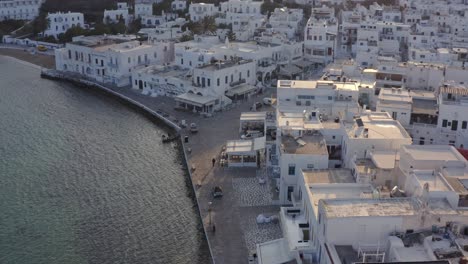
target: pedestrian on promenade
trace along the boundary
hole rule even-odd
[[[212,165],[214,168],[216,160],[214,157],[212,160]]]
[[[216,232],[216,228],[214,224],[213,224],[212,228],[212,232],[215,233]]]

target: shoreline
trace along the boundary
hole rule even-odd
[[[55,68],[55,57],[50,55],[41,54],[41,53],[32,54],[26,50],[28,48],[17,48],[1,47],[0,45],[0,56],[3,56],[15,59],[24,63],[33,64],[29,66],[33,66],[43,68]]]

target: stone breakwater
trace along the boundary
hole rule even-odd
[[[43,69],[41,72],[41,77],[47,79],[62,81],[66,81],[81,87],[94,88],[116,97],[132,106],[136,107],[146,113],[160,121],[161,121],[179,135],[181,134],[181,127],[175,122],[147,106],[112,89],[101,84],[74,76],[66,74],[50,69]],[[180,141],[182,148],[183,157],[195,198],[200,218],[203,216],[200,207],[200,203],[198,195],[196,195],[196,188],[193,179],[192,172],[189,168],[189,161],[187,153],[187,149],[184,143],[183,137],[180,137]],[[203,230],[209,247],[212,263],[215,263],[213,255],[212,248],[207,232],[207,228],[203,220],[202,222]]]

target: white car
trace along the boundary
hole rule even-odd
[[[263,104],[266,105],[272,105],[273,101],[273,100],[272,98],[266,97],[267,98],[263,98]]]

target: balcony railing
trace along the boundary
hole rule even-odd
[[[240,79],[242,80],[235,81],[230,83],[230,87],[232,87],[240,85],[244,83],[246,83],[246,79]]]

